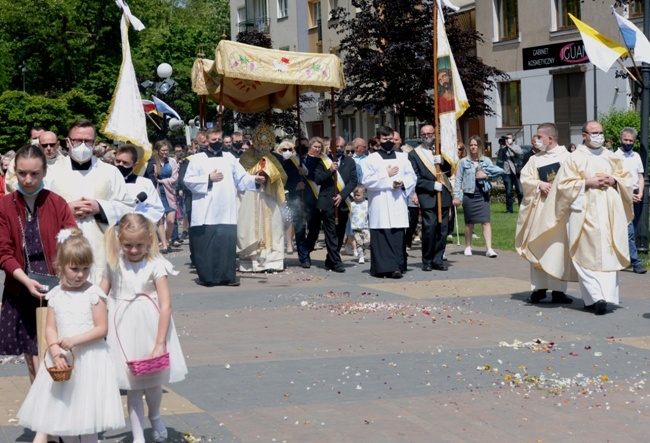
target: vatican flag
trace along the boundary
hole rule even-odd
[[[108,113],[100,132],[107,137],[123,142],[128,142],[138,147],[139,156],[135,171],[139,172],[146,163],[151,155],[151,145],[148,140],[146,124],[146,116],[144,111],[133,64],[132,62],[128,34],[129,23],[133,24],[135,29],[140,30],[144,28],[141,22],[132,16],[126,4],[118,1],[118,5],[123,11],[121,22],[121,34],[123,58],[116,87]]]

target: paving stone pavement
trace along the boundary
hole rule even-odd
[[[512,252],[500,252],[497,259],[486,258],[481,250],[465,258],[462,246],[448,245],[449,272],[422,272],[417,245],[410,253],[409,270],[401,280],[376,279],[369,275],[369,264],[358,265],[353,257],[345,256],[346,274],[337,274],[323,270],[325,251],[314,252],[312,269],[301,269],[295,255],[288,257],[285,273],[241,276],[240,288],[206,288],[196,285],[196,275],[188,266],[187,246],[168,256],[181,272],[170,279],[175,320],[189,368],[187,380],[164,387],[163,414],[172,442],[484,442],[488,441],[539,442],[620,442],[647,441],[650,425],[647,419],[650,401],[646,393],[650,356],[648,276],[621,272],[621,306],[599,318],[583,310],[576,283],[568,286],[573,305],[526,304],[530,290],[528,264]],[[6,358],[0,366],[0,442],[31,441],[33,434],[16,423],[15,415],[29,388],[25,365]],[[128,428],[102,435],[102,442],[132,442]]]

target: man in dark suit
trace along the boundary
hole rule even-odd
[[[434,269],[446,272],[447,266],[443,259],[445,251],[448,226],[448,213],[453,201],[451,190],[446,187],[441,176],[438,180],[435,169],[436,164],[440,164],[442,174],[450,175],[451,165],[432,151],[435,142],[433,126],[426,125],[421,128],[422,143],[408,154],[409,159],[412,165],[417,178],[415,189],[419,202],[422,216],[422,271],[429,271]],[[438,192],[442,193],[441,197],[443,220],[439,224],[437,213],[438,204],[437,199]]]
[[[337,153],[337,162],[323,156],[316,166],[313,180],[320,188],[317,207],[320,211],[327,250],[327,256],[325,262],[325,269],[341,273],[345,272],[339,252],[345,235],[346,226],[349,215],[349,208],[346,200],[358,183],[355,161],[350,157],[344,155],[343,150]],[[342,189],[335,193],[336,181],[339,175],[342,181]],[[335,208],[338,208],[338,225],[335,219]]]

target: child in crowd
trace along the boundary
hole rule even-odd
[[[127,405],[134,443],[144,443],[144,412],[143,395],[147,402],[154,442],[163,442],[169,435],[160,415],[162,397],[162,382],[171,383],[183,380],[188,371],[171,315],[171,301],[167,275],[173,272],[172,265],[159,254],[155,226],[141,214],[133,213],[122,217],[118,225],[110,227],[105,237],[107,264],[100,286],[108,295],[109,326],[107,340],[115,365],[119,387],[127,391]],[[129,371],[126,361],[162,356],[169,351],[170,367],[164,370],[136,376]]]
[[[368,219],[368,202],[366,199],[366,189],[362,184],[358,184],[355,188],[352,194],[354,199],[351,203],[351,208],[350,221],[356,244],[356,248],[358,256],[358,263],[361,264],[365,263],[365,250],[368,248],[370,240],[370,235]]]
[[[18,414],[20,424],[37,432],[34,442],[46,443],[48,434],[62,437],[64,442],[89,443],[98,441],[98,432],[122,428],[124,424],[122,405],[113,363],[106,342],[102,339],[106,336],[108,320],[105,300],[106,296],[99,287],[87,281],[93,262],[92,248],[79,229],[74,228],[61,230],[57,236],[58,244],[56,266],[61,282],[47,294],[48,304],[46,324],[46,337],[52,359],[48,358],[43,359],[35,380]],[[45,363],[63,371],[74,362],[70,380],[56,383],[44,367]]]

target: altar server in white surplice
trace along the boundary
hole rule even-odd
[[[96,133],[94,126],[89,120],[79,119],[70,128],[66,142],[71,156],[49,167],[45,187],[61,196],[67,201],[79,227],[94,249],[94,265],[88,281],[99,284],[105,266],[104,243],[104,233],[109,225],[115,224],[124,214],[133,212],[135,201],[128,193],[124,179],[118,169],[112,165],[105,163],[93,155]]]
[[[194,261],[201,284],[207,286],[223,285],[238,286],[240,281],[236,278],[237,209],[236,191],[254,191],[258,189],[257,184],[265,184],[265,176],[248,174],[233,155],[222,150],[221,133],[217,131],[210,131],[207,136],[209,144],[205,151],[192,156],[184,178],[185,185],[192,193],[192,208],[190,234],[190,241],[193,246]]]
[[[393,130],[389,127],[383,126],[378,129],[377,137],[380,143],[380,150],[368,156],[363,165],[363,183],[366,187],[369,206],[369,225],[371,237],[371,264],[370,271],[371,275],[379,277],[387,276],[393,278],[401,278],[406,269],[405,230],[409,225],[409,220],[407,202],[408,197],[414,189],[417,178],[406,153],[394,151]]]

